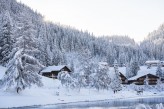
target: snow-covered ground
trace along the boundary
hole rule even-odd
[[[1,89],[0,92],[0,108],[17,107],[25,106],[38,105],[54,104],[61,103],[79,102],[82,101],[90,101],[116,99],[116,100],[121,99],[131,99],[149,97],[164,97],[164,92],[157,92],[156,90],[152,90],[144,91],[143,94],[139,95],[133,90],[128,87],[123,87],[123,90],[115,94],[110,90],[102,90],[98,91],[95,89],[81,89],[80,92],[77,90],[69,90],[65,88],[63,88],[58,80],[55,80],[44,77],[42,77],[42,78],[44,85],[44,86],[40,88],[33,86],[32,88],[24,90],[19,94],[15,93],[17,92],[9,91],[5,91]],[[59,92],[59,95],[57,95],[57,92]]]

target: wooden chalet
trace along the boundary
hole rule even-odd
[[[160,79],[162,82],[163,80],[163,78],[161,78],[156,75],[157,67],[155,66],[151,66],[153,67],[148,68],[145,66],[141,66],[139,72],[138,70],[137,75],[128,79],[128,83],[131,84],[133,83],[137,85],[142,85],[147,84],[144,82],[148,81],[146,82],[150,85],[156,85],[157,84],[157,80]],[[163,71],[163,68],[162,69]]]
[[[151,73],[140,76],[135,76],[129,79],[128,80],[128,81],[130,84],[133,83],[137,85],[142,85],[147,84],[145,82],[147,81],[149,85],[156,85],[157,81],[159,78],[159,77],[153,74],[149,74]]]
[[[156,85],[158,79],[162,80],[160,81],[164,83],[164,78],[161,78],[156,75],[157,67],[153,66],[151,68],[147,68],[147,66],[141,66],[139,72],[138,70],[137,75],[130,78],[127,78],[126,75],[126,67],[119,67],[119,71],[120,77],[122,81],[122,84],[131,84],[133,83],[137,85],[144,85],[146,81],[148,81],[146,82],[150,85]],[[161,69],[164,70],[164,68]]]
[[[124,84],[128,84],[128,80],[125,75],[120,72],[119,71],[119,75],[121,79],[123,85]]]
[[[41,75],[51,78],[53,78],[57,79],[58,73],[62,71],[67,71],[69,74],[71,71],[68,67],[64,65],[59,65],[61,66],[49,66],[43,69],[40,73]]]

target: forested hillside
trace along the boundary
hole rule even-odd
[[[131,39],[127,36],[120,36],[102,37],[96,38],[91,34],[87,32],[83,32],[67,26],[63,26],[58,24],[54,24],[49,22],[45,22],[43,17],[39,14],[33,11],[28,7],[22,4],[18,3],[14,0],[1,0],[0,8],[1,8],[0,16],[1,28],[0,26],[1,50],[0,59],[2,60],[1,63],[6,65],[12,57],[8,57],[11,51],[15,50],[16,46],[20,46],[15,44],[21,37],[25,37],[24,40],[25,44],[30,36],[31,38],[27,44],[32,45],[28,43],[32,40],[35,44],[35,47],[39,53],[36,57],[44,66],[65,63],[66,54],[71,52],[75,52],[78,54],[84,53],[81,51],[89,51],[92,57],[96,57],[100,60],[105,60],[109,63],[113,63],[116,58],[120,62],[124,63],[129,62],[132,58],[139,57],[138,49],[138,45]]]
[[[150,33],[149,34],[147,38],[141,43],[141,48],[143,49],[144,53],[147,57],[149,59],[155,59],[164,60],[164,24],[162,25],[156,30]]]

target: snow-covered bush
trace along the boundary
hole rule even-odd
[[[160,77],[157,81],[157,83],[155,87],[158,91],[164,91],[164,85],[161,80],[161,79]]]
[[[62,85],[64,86],[69,90],[70,89],[74,89],[78,87],[79,86],[77,80],[70,75],[69,72],[65,71],[61,71],[60,73],[59,71],[58,78],[60,80]]]
[[[61,84],[67,86],[65,87],[69,87],[70,83],[71,85],[72,79],[70,75],[67,71],[62,71],[60,72],[59,73],[57,78],[61,81]]]

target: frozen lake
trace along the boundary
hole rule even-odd
[[[68,103],[58,104],[54,105],[38,106],[27,107],[17,108],[13,108],[16,109],[164,109],[164,97],[156,97],[154,98],[131,98],[126,100],[126,99],[109,100],[104,100],[91,102],[85,101],[87,102]]]

